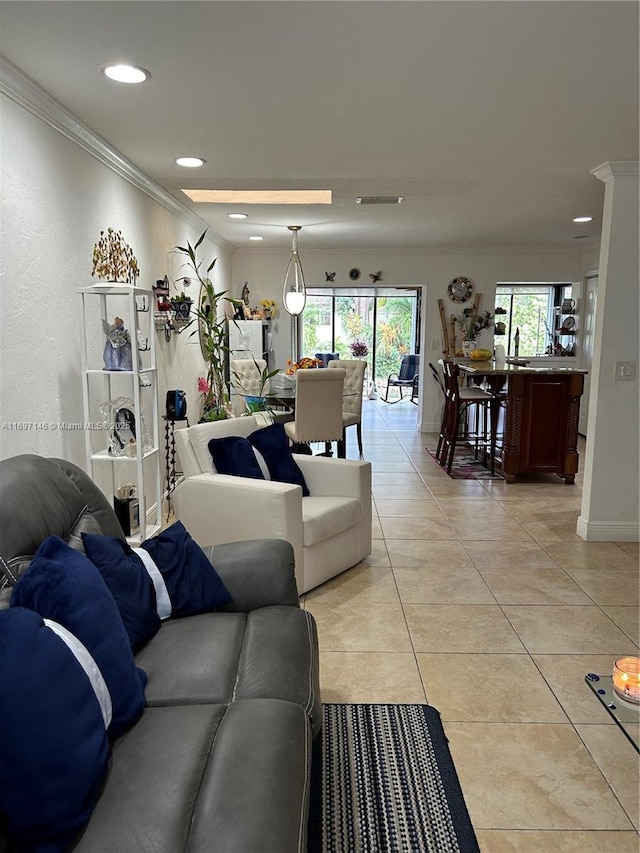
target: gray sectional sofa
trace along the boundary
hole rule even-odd
[[[275,538],[220,545],[205,550],[234,601],[215,612],[164,621],[158,633],[137,653],[136,664],[148,674],[145,710],[138,722],[112,745],[107,778],[88,825],[71,848],[79,853],[192,853],[226,851],[237,853],[283,853],[306,850],[311,744],[321,725],[316,626],[311,615],[299,608],[291,545]],[[53,534],[81,549],[81,532],[124,537],[108,502],[82,470],[64,460],[25,455],[0,462],[0,586],[0,609],[8,606],[11,591],[44,539]],[[0,851],[14,849],[5,837],[0,837]]]

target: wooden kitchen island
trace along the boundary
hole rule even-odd
[[[463,359],[456,359],[461,371],[469,375],[475,385],[483,381],[492,393],[491,410],[491,429],[492,457],[500,459],[506,483],[514,482],[516,475],[554,473],[564,479],[566,484],[574,484],[579,458],[577,450],[579,409],[586,371],[571,367],[534,367],[508,364],[496,368],[494,361],[480,362]],[[500,421],[502,424],[502,441],[498,441]]]

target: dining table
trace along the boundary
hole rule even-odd
[[[529,474],[555,473],[568,485],[574,484],[578,469],[579,455],[577,450],[580,401],[584,387],[584,377],[589,371],[570,365],[565,367],[549,366],[539,363],[496,363],[495,359],[484,361],[461,358],[454,358],[460,369],[473,384],[483,384],[491,394],[490,406],[490,426],[491,464],[493,473],[498,451],[498,429],[501,409],[504,405],[504,426],[500,456],[503,475],[507,483],[513,483],[518,475]]]

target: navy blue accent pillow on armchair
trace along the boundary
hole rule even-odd
[[[262,454],[273,481],[289,483],[301,486],[304,496],[309,496],[310,493],[301,470],[295,461],[289,445],[289,440],[281,423],[275,423],[256,431],[249,436],[250,443]]]
[[[291,452],[289,441],[282,423],[275,423],[249,434],[248,438],[232,436],[209,440],[208,445],[217,473],[256,479],[266,479],[254,453],[254,448],[262,455],[272,481],[300,485],[305,497],[310,494],[302,473]]]
[[[236,436],[226,436],[218,439],[212,439],[207,443],[216,469],[219,474],[223,474],[255,479],[265,479],[259,466],[250,439]]]

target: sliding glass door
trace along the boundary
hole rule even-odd
[[[341,358],[354,359],[353,345],[364,344],[370,377],[386,381],[388,374],[398,372],[402,355],[418,352],[419,326],[419,291],[388,288],[308,288],[307,293],[307,303],[302,316],[303,328],[303,355],[312,356],[317,352],[338,352]]]

